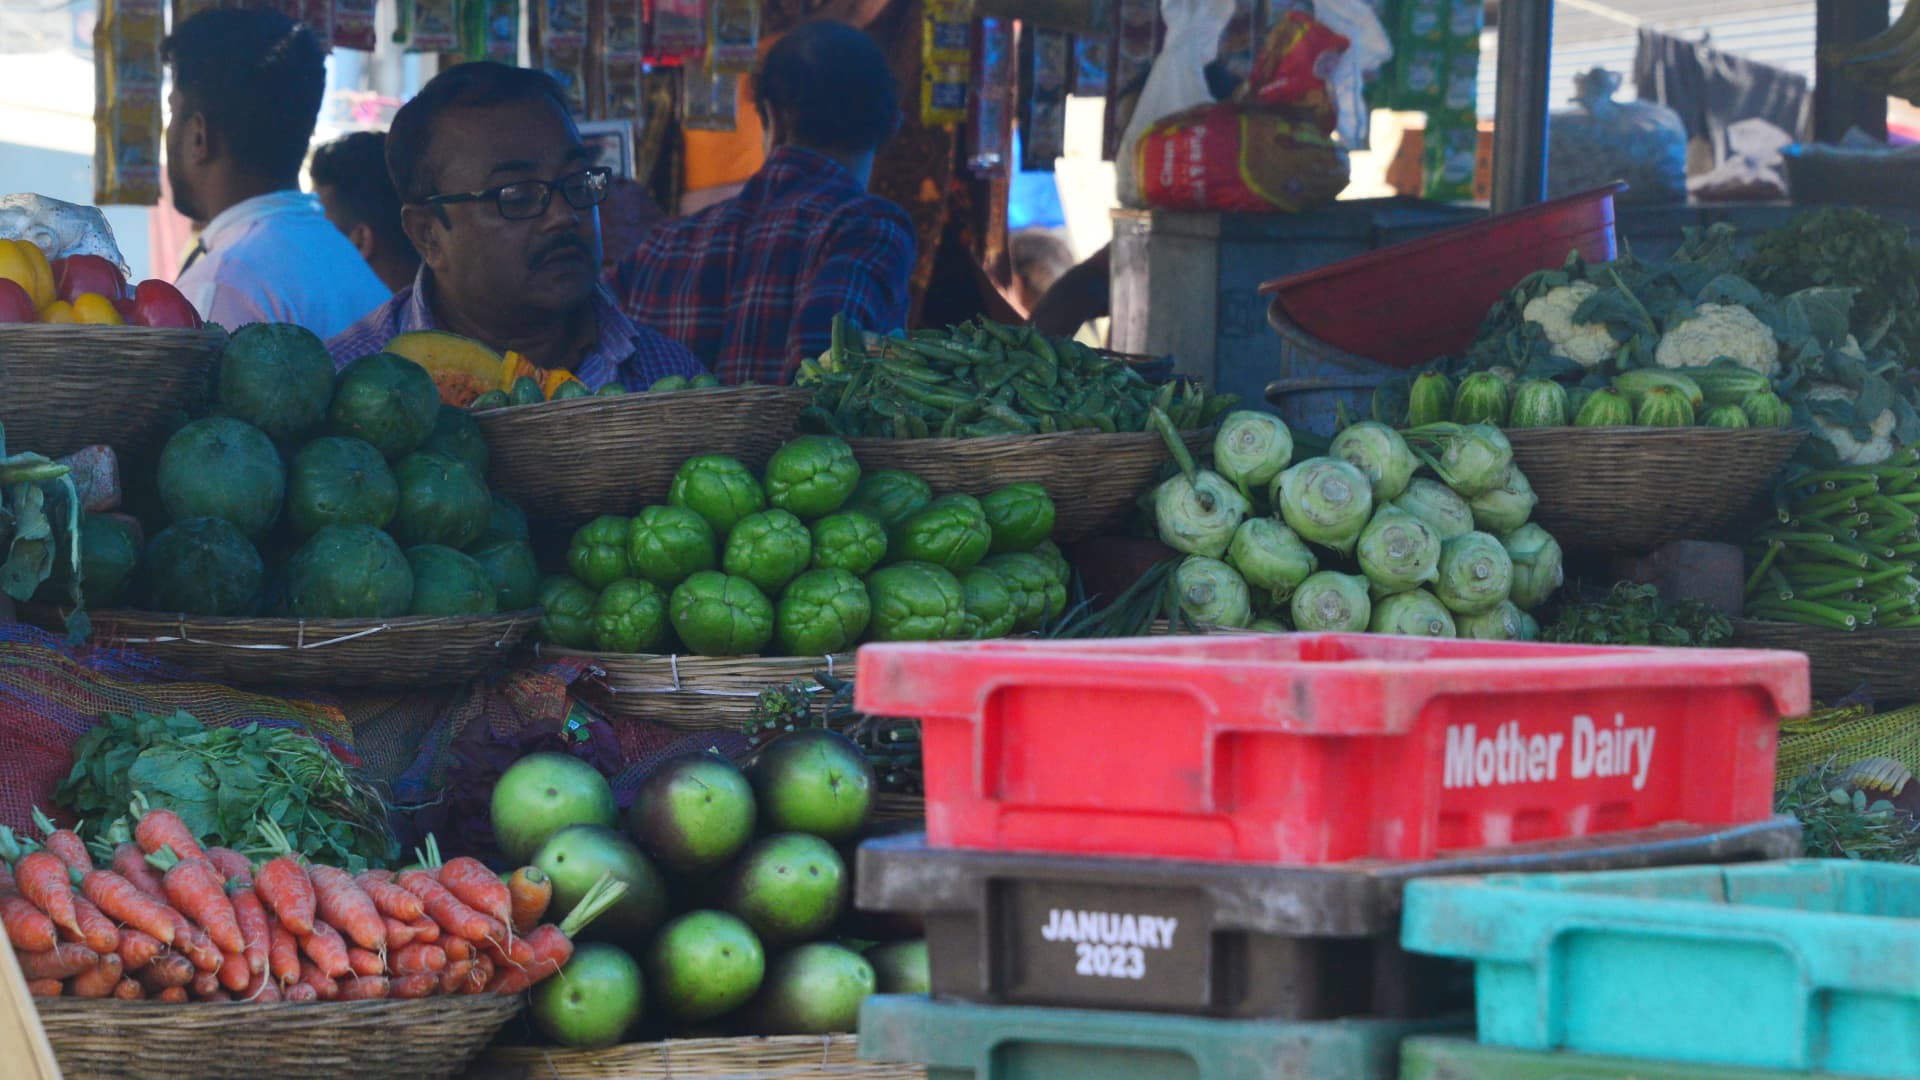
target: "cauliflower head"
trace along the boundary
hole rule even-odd
[[[1870,436],[1864,443],[1855,437],[1850,427],[1835,422],[1817,413],[1812,414],[1816,435],[1831,444],[1840,463],[1854,465],[1877,465],[1891,457],[1894,449],[1892,437],[1897,421],[1891,409],[1883,411],[1870,423]],[[1808,388],[1807,397],[1810,402],[1840,400],[1852,402],[1858,401],[1858,391],[1834,384],[1818,384]]]
[[[1694,315],[1668,330],[1656,346],[1655,363],[1662,368],[1704,367],[1723,356],[1748,369],[1770,377],[1776,375],[1780,350],[1773,332],[1749,310],[1737,305],[1708,303],[1697,306]]]
[[[1522,312],[1524,321],[1540,326],[1556,354],[1589,369],[1597,367],[1609,360],[1620,347],[1605,323],[1575,323],[1574,315],[1582,304],[1600,290],[1598,286],[1585,281],[1557,287],[1527,303]]]

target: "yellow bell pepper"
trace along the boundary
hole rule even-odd
[[[124,325],[124,320],[109,299],[96,293],[83,293],[73,300],[71,307],[73,319],[76,323],[88,325]]]
[[[569,382],[575,382],[579,381],[572,372],[564,369],[543,369],[540,374],[541,387],[544,397],[551,401],[555,391]]]
[[[56,301],[54,280],[51,268],[42,250],[33,241],[0,239],[0,278],[15,281],[27,291],[37,310],[45,308]]]
[[[501,383],[499,389],[509,392],[520,377],[534,377],[537,381],[541,378],[538,370],[522,355],[510,350],[504,354],[501,372]]]
[[[40,322],[48,324],[76,324],[80,321],[73,306],[67,302],[57,300],[40,309]]]

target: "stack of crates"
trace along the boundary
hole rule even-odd
[[[1810,860],[1755,865],[1480,878],[1416,883],[1407,890],[1404,941],[1409,949],[1472,961],[1476,965],[1478,1040],[1409,1040],[1403,1062],[1405,1080],[1722,1080],[1825,1076],[1920,1077],[1920,866]]]
[[[860,1020],[863,1057],[927,1064],[930,1080],[1167,1080],[1386,1080],[1399,1074],[1403,1039],[1471,1029],[1473,973],[1457,959],[1414,955],[1401,947],[1401,895],[1414,878],[1509,871],[1552,872],[1778,858],[1798,852],[1798,826],[1769,817],[1777,719],[1807,707],[1806,660],[1794,654],[1546,646],[1356,635],[1266,635],[1108,641],[887,645],[862,648],[855,707],[866,713],[921,718],[928,833],[868,842],[859,853],[855,903],[867,910],[920,914],[929,936],[932,996],[870,998]]]

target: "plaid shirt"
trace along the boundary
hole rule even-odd
[[[655,380],[671,373],[689,377],[703,373],[704,369],[684,347],[652,330],[636,326],[616,308],[604,287],[596,287],[591,298],[599,334],[597,343],[575,364],[574,373],[591,391],[617,380],[629,391],[643,391]],[[403,333],[441,329],[427,302],[423,286],[428,270],[423,266],[414,282],[327,343],[338,370],[358,357],[381,350],[389,340]]]
[[[627,315],[687,345],[725,383],[790,381],[803,358],[821,354],[829,346],[832,317],[843,312],[865,329],[882,332],[903,326],[909,310],[909,278],[915,259],[914,229],[905,211],[888,200],[868,194],[842,166],[821,154],[789,146],[775,150],[738,196],[688,217],[661,223],[616,268],[609,280]]]

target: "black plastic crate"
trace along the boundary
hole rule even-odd
[[[1400,895],[1405,882],[1418,877],[1483,873],[1614,869],[1787,858],[1800,854],[1800,826],[1788,817],[1732,828],[1673,827],[1456,854],[1437,860],[1286,867],[929,849],[920,834],[869,841],[859,849],[855,903],[866,910],[921,913],[926,925],[934,995],[982,1003],[1180,1013],[1224,1017],[1311,1020],[1355,1016],[1408,1018],[1440,1016],[1472,1008],[1471,966],[1407,953],[1399,947]]]

